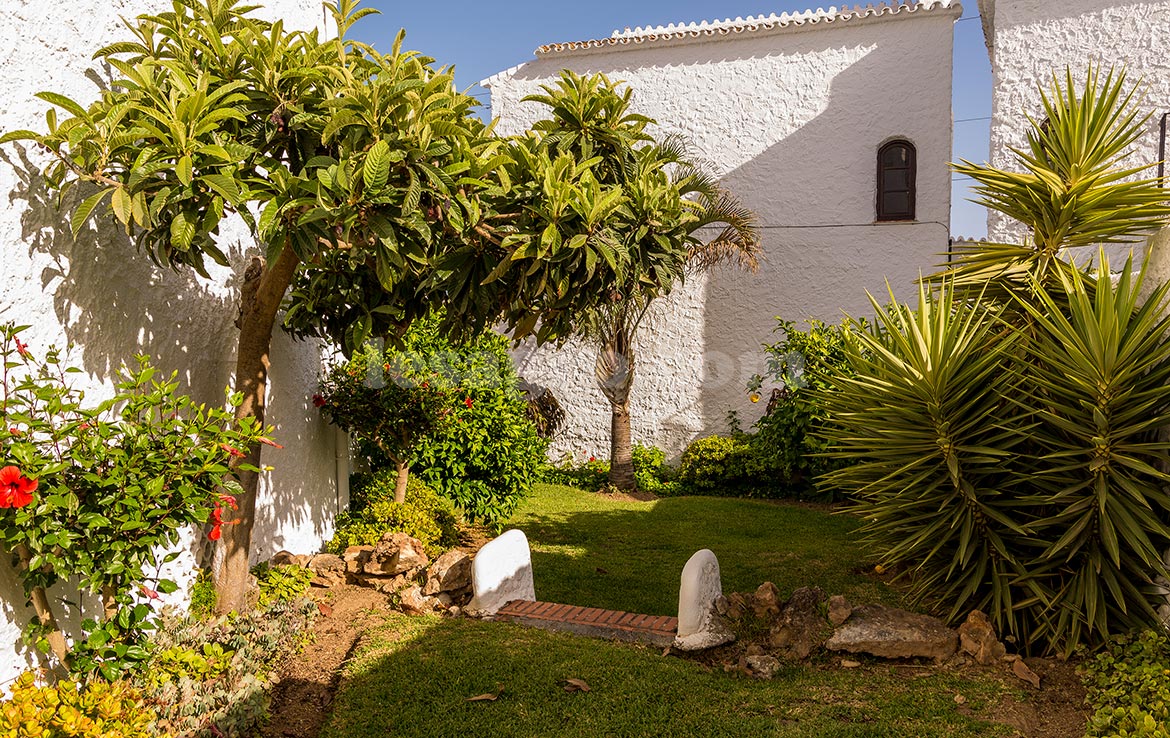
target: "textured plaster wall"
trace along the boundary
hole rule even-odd
[[[79,381],[93,402],[109,396],[117,367],[144,352],[164,371],[178,371],[183,389],[204,403],[222,404],[224,387],[231,381],[237,332],[234,326],[239,275],[253,241],[239,222],[226,226],[221,242],[236,266],[210,269],[211,279],[154,268],[117,229],[107,224],[86,228],[74,241],[65,215],[59,212],[39,173],[45,158],[25,145],[0,146],[0,192],[7,194],[0,218],[0,320],[32,325],[25,337],[32,350],[42,352],[48,345],[69,346],[68,360],[85,371]],[[276,468],[263,479],[255,537],[255,557],[265,557],[282,547],[297,552],[313,552],[329,534],[338,505],[335,435],[309,402],[322,356],[319,345],[294,342],[278,332],[274,340],[269,418],[285,450],[265,449],[262,462]],[[0,11],[0,130],[42,128],[47,104],[33,97],[40,90],[59,91],[84,103],[95,97],[101,77],[86,78],[92,52],[125,34],[118,18],[170,9],[168,0],[78,0],[70,3],[4,0]],[[0,684],[9,681],[26,663],[19,634],[30,615],[14,573],[6,561],[0,562]],[[293,27],[315,27],[323,22],[319,0],[267,0],[265,13]],[[196,550],[206,544],[191,530],[180,547],[184,555],[170,567],[173,576],[186,584],[194,568]],[[172,596],[177,605],[185,602],[185,591]]]
[[[546,56],[491,78],[492,110],[503,134],[522,131],[543,112],[540,106],[520,100],[554,79],[561,68],[604,73],[632,85],[634,109],[657,120],[660,132],[681,134],[730,189],[758,213],[766,259],[757,275],[721,269],[689,282],[665,300],[641,334],[632,404],[633,438],[677,453],[695,436],[725,431],[727,410],[737,410],[748,427],[763,409],[748,402],[744,384],[764,367],[761,343],[770,338],[777,315],[801,321],[812,316],[837,323],[844,311],[858,316],[871,311],[864,291],[883,296],[887,279],[899,295],[906,296],[921,271],[931,272],[947,248],[950,203],[951,99],[953,22],[961,11],[957,6],[932,12],[740,34],[679,44],[652,44]],[[593,351],[572,344],[563,350],[525,346],[519,353],[522,374],[530,381],[552,387],[568,412],[568,426],[553,451],[608,456],[609,407],[593,381]],[[895,136],[910,139],[918,149],[917,223],[874,224],[876,151]]]
[[[993,79],[993,122],[991,128],[991,162],[998,167],[1014,168],[1010,148],[1026,146],[1027,116],[1042,117],[1039,84],[1048,89],[1054,72],[1063,78],[1065,68],[1070,68],[1079,85],[1089,64],[1126,69],[1130,83],[1141,82],[1137,105],[1141,113],[1152,112],[1143,137],[1135,143],[1128,163],[1133,166],[1150,165],[1158,160],[1159,124],[1162,114],[1170,111],[1170,0],[993,0],[983,0],[981,7],[986,16],[993,11],[994,27],[986,29],[990,38]],[[989,238],[1017,242],[1025,234],[1017,223],[995,213],[989,213]],[[1110,249],[1111,263],[1123,258],[1130,249],[1119,247]]]

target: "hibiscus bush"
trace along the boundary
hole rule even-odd
[[[219,537],[221,505],[236,503],[230,492],[239,488],[230,463],[250,444],[270,441],[253,420],[239,423],[225,410],[200,405],[178,392],[177,376],[160,377],[143,356],[134,368],[120,371],[112,399],[90,408],[69,379],[79,370],[65,367],[59,354],[50,348],[40,356],[20,339],[22,327],[0,324],[0,356],[3,360],[0,438],[4,454],[0,488],[0,542],[17,557],[18,573],[37,615],[27,635],[41,647],[51,648],[60,660],[82,671],[99,670],[111,678],[147,656],[141,642],[153,619],[153,602],[177,586],[159,576],[160,566],[178,555],[171,552],[185,527],[210,525],[209,537]],[[84,621],[85,634],[69,655],[46,591],[53,583],[68,579],[102,600],[101,616]],[[228,395],[228,405],[238,404],[238,396]]]

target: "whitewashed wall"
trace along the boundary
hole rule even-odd
[[[0,218],[0,321],[32,325],[24,337],[33,352],[43,352],[48,345],[69,346],[69,361],[85,371],[80,382],[93,402],[110,396],[114,371],[138,352],[147,353],[160,369],[179,372],[184,390],[205,403],[222,404],[224,387],[230,382],[238,333],[234,327],[239,269],[211,268],[211,279],[154,268],[114,226],[90,227],[73,240],[66,215],[58,211],[38,172],[46,159],[25,145],[0,146],[0,191],[6,195]],[[310,402],[320,363],[320,346],[294,343],[278,331],[274,343],[269,419],[284,450],[265,448],[262,462],[276,469],[263,477],[253,556],[259,560],[284,547],[295,552],[314,552],[329,535],[338,505],[335,434]],[[98,87],[85,76],[94,50],[126,35],[118,18],[171,9],[169,0],[78,0],[68,3],[33,0],[4,0],[0,5],[0,130],[42,129],[47,104],[33,97],[40,90],[58,91],[84,103],[96,97]],[[0,683],[6,683],[26,664],[19,633],[30,616],[15,575],[6,560],[0,564]],[[324,22],[319,0],[267,0],[266,17],[284,19],[288,27],[311,28]],[[225,228],[223,242],[237,266],[243,264],[253,241],[238,222]],[[186,583],[194,569],[195,532],[186,535],[183,557],[172,566],[173,576]],[[186,601],[184,590],[172,597],[178,604]]]
[[[1133,167],[1158,161],[1159,125],[1163,113],[1170,112],[1170,0],[980,0],[993,73],[993,118],[990,144],[992,165],[1014,169],[1010,149],[1026,147],[1027,116],[1042,117],[1039,84],[1049,90],[1054,72],[1063,80],[1066,68],[1071,69],[1078,85],[1084,81],[1086,68],[1092,63],[1106,71],[1111,67],[1124,67],[1131,83],[1142,82],[1137,104],[1142,113],[1151,112],[1144,137],[1135,144],[1129,162]],[[989,238],[1017,242],[1024,233],[1018,223],[993,212],[989,214]],[[1127,248],[1112,248],[1111,261],[1124,257]]]
[[[958,5],[931,4],[852,15],[809,14],[785,23],[760,24],[728,34],[657,29],[653,40],[590,43],[586,48],[542,47],[536,60],[489,78],[492,108],[502,134],[522,132],[545,109],[520,100],[555,79],[561,69],[603,73],[631,84],[635,109],[657,120],[661,133],[680,133],[723,180],[760,218],[766,261],[755,276],[725,269],[694,280],[672,295],[642,334],[632,406],[634,440],[656,444],[675,455],[695,436],[724,431],[727,410],[737,410],[748,427],[764,408],[747,401],[747,378],[763,369],[761,343],[770,338],[777,315],[801,321],[811,316],[838,323],[843,311],[856,315],[870,312],[865,290],[884,295],[886,279],[900,296],[908,295],[920,271],[931,272],[947,249],[950,202],[951,104],[953,24],[962,11]],[[524,348],[519,359],[526,380],[552,387],[570,416],[553,452],[608,456],[609,407],[592,379],[593,351],[572,345],[562,350]],[[918,149],[916,223],[874,223],[877,148],[894,137],[908,138]]]

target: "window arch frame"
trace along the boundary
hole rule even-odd
[[[876,158],[875,205],[875,221],[880,222],[908,222],[916,220],[917,204],[917,189],[916,185],[917,173],[917,149],[911,141],[904,137],[895,137],[886,141],[879,147]],[[892,192],[904,192],[908,194],[908,211],[898,211],[888,212],[885,206],[885,195],[891,191],[885,182],[887,172],[902,169],[884,165],[884,159],[887,152],[894,147],[903,147],[908,153],[907,179],[907,185],[905,189],[892,190]]]

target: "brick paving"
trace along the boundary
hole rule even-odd
[[[547,630],[639,643],[663,647],[673,643],[677,630],[678,621],[676,617],[647,615],[545,602],[514,600],[504,605],[496,615],[496,619],[511,621]]]

